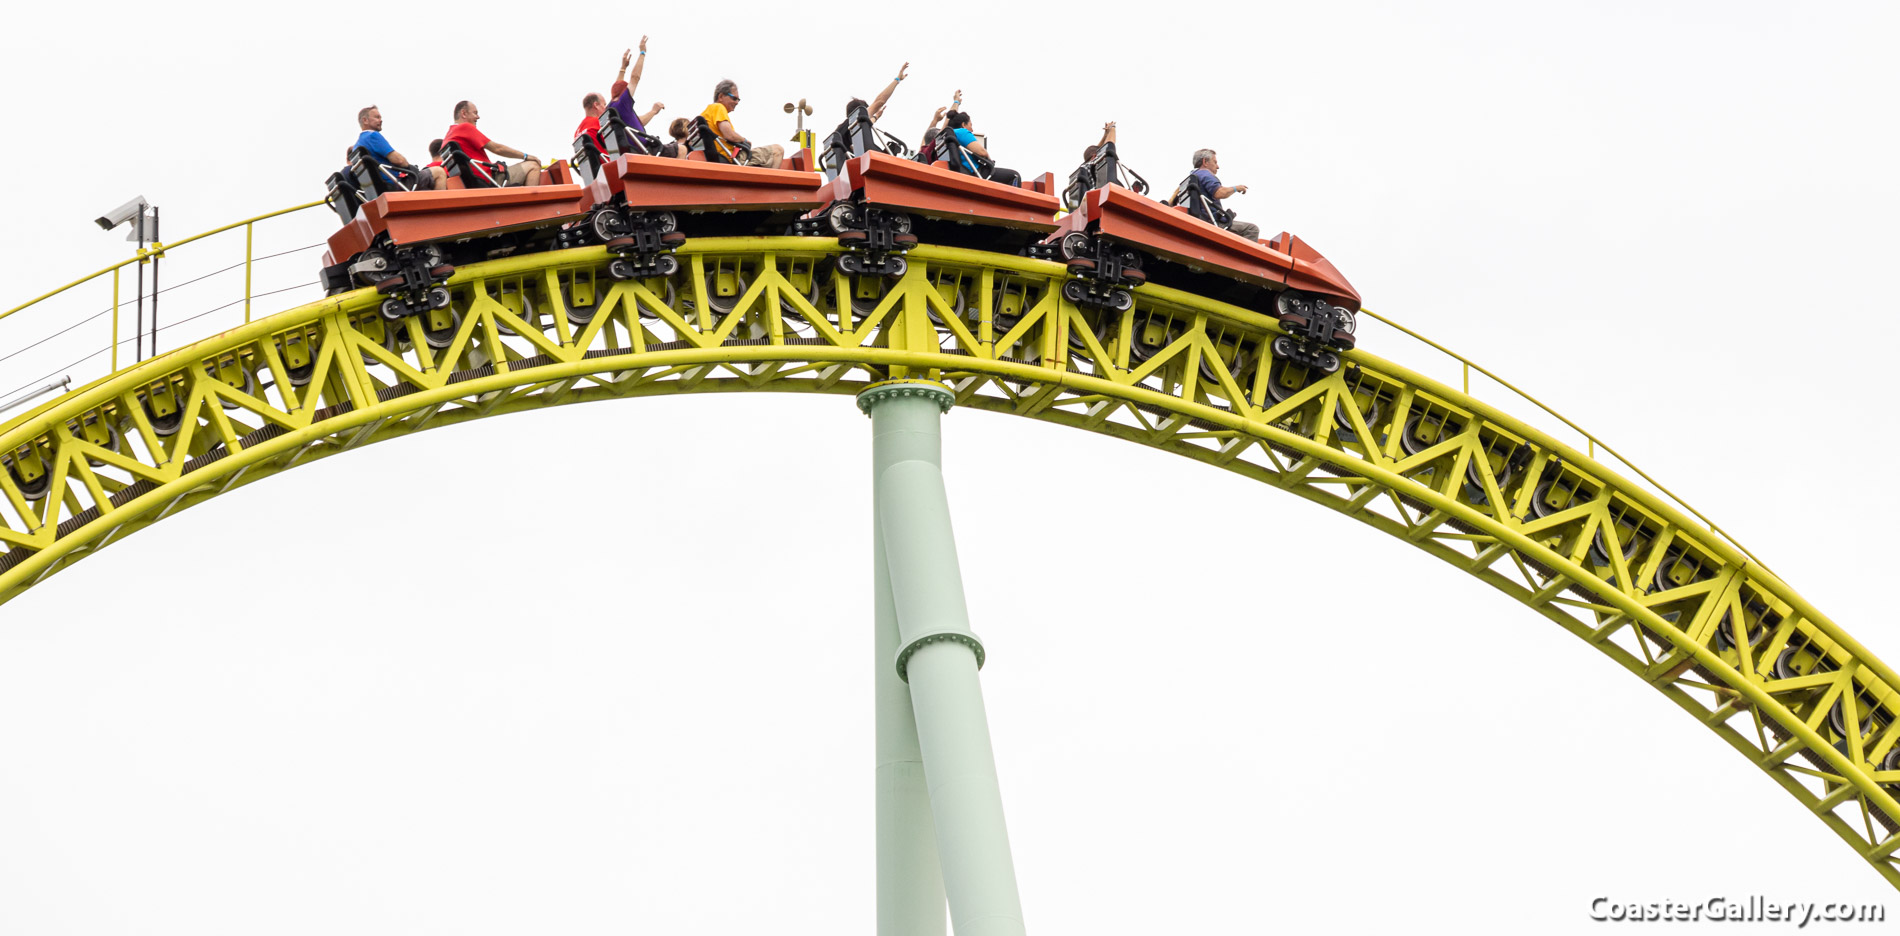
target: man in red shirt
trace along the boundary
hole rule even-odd
[[[456,143],[470,159],[500,167],[495,182],[513,186],[535,186],[541,184],[542,178],[541,162],[537,157],[492,140],[480,131],[476,125],[480,118],[479,109],[470,101],[461,101],[455,107],[454,116],[455,122],[443,137],[445,143]],[[503,165],[488,155],[490,148],[498,156],[521,160],[511,165]]]
[[[604,97],[597,92],[590,92],[583,97],[584,118],[575,131],[575,137],[585,134],[593,138],[596,145],[605,148],[598,134],[601,118],[610,106],[620,113],[623,122],[636,131],[645,132],[645,127],[664,107],[663,103],[657,102],[643,114],[636,114],[633,109],[633,94],[642,76],[648,38],[643,35],[639,48],[639,62],[633,63],[631,76],[626,73],[633,56],[632,50],[624,51],[621,65],[608,95]]]

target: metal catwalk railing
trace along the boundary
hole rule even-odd
[[[256,225],[326,204],[321,200],[257,215],[167,243],[155,242],[135,251],[131,257],[88,274],[1,312],[0,322],[108,275],[112,283],[109,343],[69,366],[74,366],[100,354],[109,355],[108,374],[119,371],[119,346],[140,336],[122,337],[121,311],[128,303],[122,290],[122,273],[128,267],[155,262],[186,246],[241,227],[246,235],[243,260],[194,279],[172,285],[167,291],[242,268],[244,281],[242,298],[210,310],[198,310],[164,328],[168,329],[242,303],[245,323],[253,320],[253,300],[289,290],[276,290],[254,295],[254,268],[257,261],[317,247],[316,243],[260,258],[254,256]],[[43,337],[0,352],[0,365],[108,314],[101,312],[66,326],[52,330]],[[16,381],[10,377],[0,381],[0,403],[37,384],[34,380],[14,388]],[[43,379],[56,378],[61,367]]]

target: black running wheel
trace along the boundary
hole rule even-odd
[[[745,277],[734,271],[734,292],[728,296],[720,296],[717,291],[719,270],[707,271],[705,287],[708,306],[714,313],[724,316],[731,313],[738,305],[750,285]]]
[[[1332,310],[1336,329],[1351,334],[1356,334],[1356,316],[1352,311],[1340,306],[1334,306]]]
[[[855,208],[850,202],[836,202],[826,211],[826,218],[835,233],[842,234],[858,226],[858,216]]]
[[[446,322],[435,328],[431,328],[434,319],[440,315],[439,311],[426,314],[421,317],[423,339],[432,349],[441,350],[448,348],[453,342],[461,321],[460,313],[450,309],[446,317]]]
[[[595,212],[590,219],[590,225],[592,232],[597,239],[603,242],[613,241],[624,233],[625,227],[623,219],[619,212],[610,208],[604,208]]]
[[[41,463],[42,473],[31,481],[26,481],[17,466],[10,461],[7,465],[7,470],[18,488],[23,498],[28,501],[37,501],[45,497],[50,490],[52,479],[51,471],[46,471],[43,461]]]
[[[141,401],[141,405],[154,432],[162,437],[172,436],[182,427],[183,417],[182,409],[179,405],[176,395],[171,394],[172,410],[163,416],[157,414],[148,398]]]

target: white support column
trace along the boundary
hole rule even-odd
[[[978,675],[986,652],[969,627],[941,467],[940,418],[955,399],[947,387],[933,381],[901,380],[876,384],[858,395],[859,407],[873,418],[876,511],[881,562],[880,615],[887,595],[897,622],[897,651],[886,665],[908,683],[917,743],[926,779],[945,892],[955,936],[1021,936],[1025,931]],[[880,852],[880,918],[883,922],[885,854]],[[880,821],[885,787],[880,776]]]
[[[877,936],[946,936],[946,899],[930,802],[909,687],[898,675],[893,661],[901,648],[897,615],[884,553],[884,537],[874,512],[875,644],[874,662],[876,765]]]

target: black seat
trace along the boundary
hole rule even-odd
[[[973,153],[957,139],[954,129],[945,127],[937,136],[938,147],[945,153],[941,158],[946,159],[952,170],[987,180],[991,178],[994,162]]]
[[[599,173],[602,164],[613,157],[620,155],[659,155],[660,145],[658,138],[629,128],[614,110],[608,109],[601,117],[598,146],[592,134],[582,133],[574,141],[575,158],[572,162],[580,176],[583,184],[590,184]]]
[[[825,139],[821,147],[820,166],[827,181],[841,173],[849,160],[870,151],[877,146],[875,126],[867,111],[869,106],[857,101],[853,106],[848,107],[846,117]]]
[[[571,163],[579,177],[582,185],[590,185],[598,175],[605,157],[590,134],[582,133],[576,137],[573,143],[574,155]]]
[[[927,130],[914,156],[914,160],[927,164],[932,164],[937,161],[951,162],[954,170],[954,165],[951,147],[956,145],[953,132],[947,128],[933,128]]]
[[[688,129],[686,144],[689,150],[701,152],[706,162],[733,164],[734,160],[727,157],[714,142],[716,135],[703,114],[694,117]],[[727,145],[737,150],[743,150],[747,148],[727,141]]]
[[[352,150],[350,169],[360,188],[380,194],[413,191],[423,187],[422,180],[427,173],[402,169],[379,162],[365,147],[357,147]]]
[[[1196,183],[1194,174],[1190,173],[1177,187],[1174,193],[1165,203],[1170,206],[1185,206],[1190,215],[1224,229],[1230,228],[1236,212],[1222,208]]]
[[[1142,195],[1148,194],[1149,186],[1146,180],[1120,163],[1114,142],[1101,144],[1093,158],[1085,162],[1072,173],[1063,196],[1065,210],[1072,211],[1079,209],[1087,192],[1113,184],[1118,184]]]
[[[332,173],[326,181],[327,194],[326,201],[337,214],[342,222],[347,225],[354,220],[357,210],[375,196],[365,196],[352,174],[346,170]]]
[[[351,221],[361,206],[384,194],[413,191],[424,186],[423,181],[427,176],[426,172],[405,170],[380,163],[365,147],[352,147],[347,168],[330,176],[326,182],[328,193],[326,200],[345,223]]]
[[[441,160],[450,177],[461,177],[465,188],[472,189],[503,187],[506,183],[506,175],[499,163],[490,163],[474,159],[467,155],[455,141],[445,141],[441,153]]]
[[[657,137],[633,129],[625,123],[617,112],[610,108],[604,112],[601,118],[600,141],[606,155],[657,155],[662,147]]]

